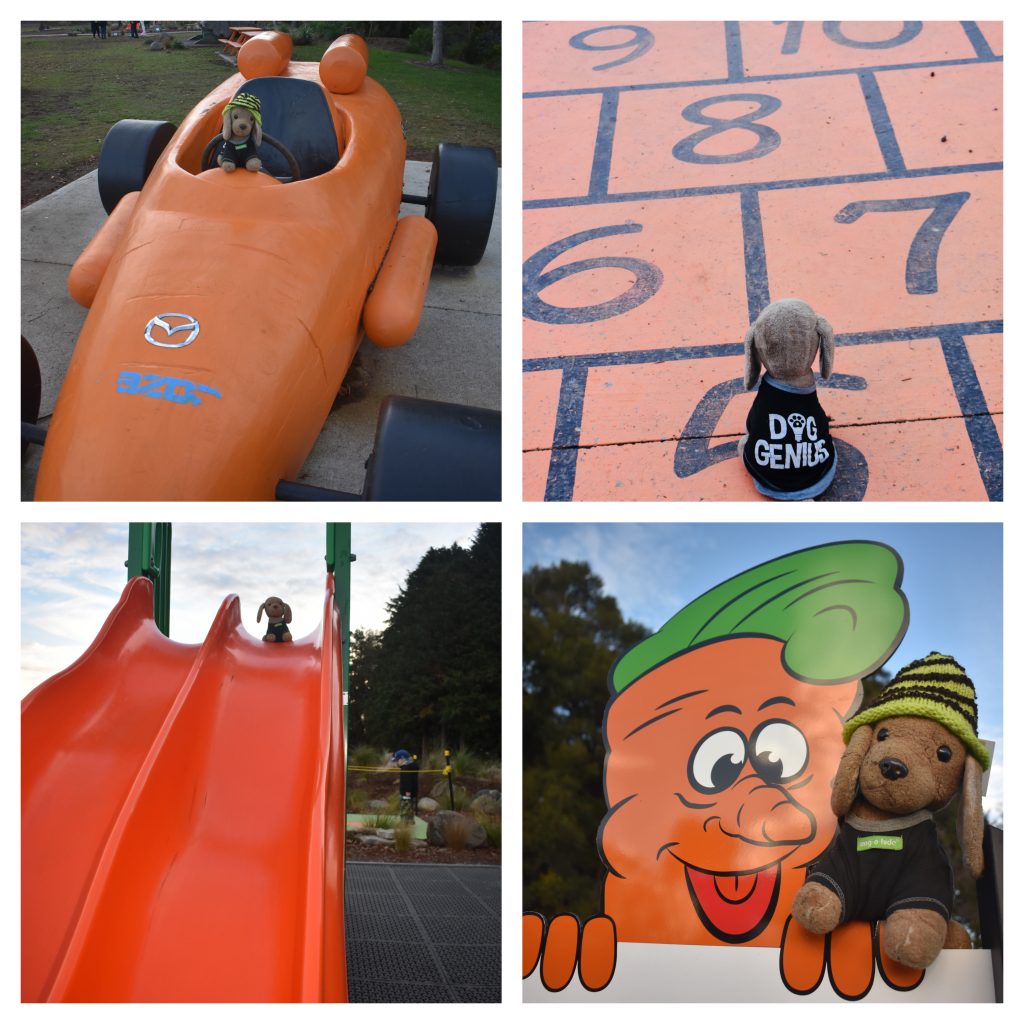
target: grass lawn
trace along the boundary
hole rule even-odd
[[[60,38],[22,40],[22,205],[32,202],[94,167],[106,132],[117,121],[124,118],[167,120],[176,123],[217,84],[235,72],[209,48],[153,52],[145,42],[123,38],[100,41],[87,36]],[[422,56],[372,49],[369,73],[388,89],[403,113],[410,159],[429,159],[437,142],[446,141],[492,146],[500,153],[501,86],[499,73],[455,62],[441,71],[425,67]],[[327,42],[295,48],[295,60],[319,60]]]

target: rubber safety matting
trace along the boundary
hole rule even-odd
[[[833,377],[818,389],[840,449],[837,479],[825,498],[836,500],[1002,500],[1002,35],[1000,22],[790,22],[536,23],[524,25],[524,496],[527,500],[758,499],[736,453],[753,394],[743,391],[742,339],[749,323],[772,298],[802,297],[834,325],[837,344]]]
[[[391,865],[349,862],[346,867],[346,932],[349,996],[351,1002],[501,1002],[501,868],[436,865]]]

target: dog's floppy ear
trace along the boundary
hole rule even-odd
[[[965,761],[957,829],[965,867],[973,878],[978,879],[984,870],[984,860],[982,846],[984,827],[984,819],[982,807],[982,781],[983,771],[978,761],[968,753]]]
[[[230,124],[231,112],[231,107],[226,107],[222,116],[223,120],[222,137],[226,141],[231,139],[231,128]]]
[[[290,623],[292,620],[292,612],[289,605],[283,602],[284,614],[284,619],[285,623]]]
[[[261,618],[266,606],[266,601],[260,605],[257,615],[257,622],[261,622]]]
[[[253,131],[253,137],[255,146],[259,147],[262,143],[263,136],[261,123],[254,118]]]
[[[820,372],[822,379],[828,379],[832,373],[834,360],[835,342],[833,329],[829,322],[822,316],[818,315],[816,324],[819,341],[819,354]]]
[[[846,815],[851,807],[857,792],[860,767],[872,741],[873,731],[871,725],[862,725],[854,732],[840,761],[833,784],[831,799],[831,806],[834,814],[839,817]]]
[[[761,362],[754,343],[755,335],[755,325],[751,324],[746,333],[743,341],[744,351],[744,385],[747,390],[752,389],[757,383],[761,369]]]

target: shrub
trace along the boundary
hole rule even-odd
[[[501,849],[501,821],[497,818],[484,816],[478,819],[487,836],[488,845],[496,849]]]
[[[397,819],[393,815],[377,813],[369,817],[365,823],[367,828],[376,829],[390,829],[394,827]]]
[[[396,826],[394,833],[394,848],[399,852],[407,852],[412,847],[412,829],[408,824]]]
[[[484,762],[479,756],[464,747],[460,747],[452,756],[452,765],[457,778],[467,776],[478,777],[483,769]]]
[[[379,748],[369,744],[360,744],[350,749],[348,760],[353,765],[373,767],[383,766],[390,755]]]
[[[365,812],[368,802],[368,794],[363,789],[350,789],[347,794],[347,807],[350,812],[355,813],[361,813]]]
[[[432,27],[420,26],[415,29],[409,36],[407,47],[407,52],[423,54],[428,54],[432,53],[433,41]]]

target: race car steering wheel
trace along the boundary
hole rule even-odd
[[[295,157],[285,145],[265,132],[262,137],[262,141],[277,149],[288,163],[292,174],[292,181],[298,181],[301,177],[301,170]],[[201,158],[201,170],[208,170],[215,166],[214,154],[218,144],[223,141],[222,135],[218,134],[207,143]],[[271,173],[261,169],[263,173]]]

